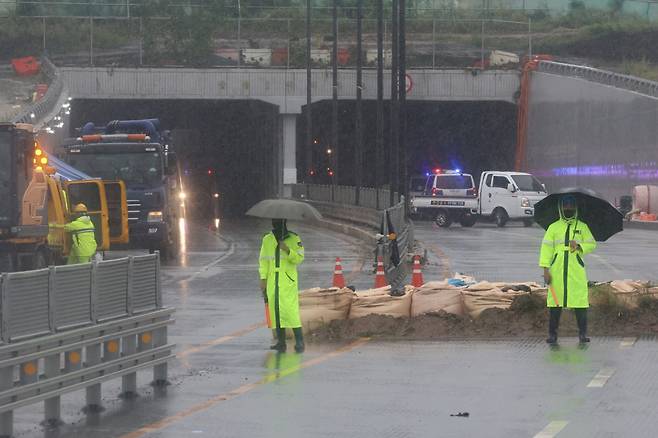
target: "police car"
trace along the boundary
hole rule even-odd
[[[441,169],[436,169],[431,173],[427,175],[425,187],[423,193],[410,198],[411,210],[414,215],[422,217],[429,217],[434,220],[439,227],[448,227],[454,222],[458,222],[465,227],[472,227],[477,220],[478,208],[477,192],[472,175],[463,173],[458,169],[445,170]]]

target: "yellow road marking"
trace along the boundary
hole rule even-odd
[[[238,337],[240,337],[252,332],[261,327],[265,327],[265,322],[260,322],[249,326],[228,335],[203,343],[195,347],[192,347],[177,353],[176,357],[180,359],[184,359],[191,354],[197,353],[208,349],[209,348],[222,344]]]
[[[598,373],[587,386],[589,388],[600,388],[604,386],[609,379],[615,373],[615,368],[607,367],[602,369]]]
[[[259,387],[275,381],[306,368],[314,366],[351,351],[367,343],[370,339],[364,338],[347,345],[338,349],[292,367],[269,374],[257,382],[244,385],[237,388],[227,393],[221,394],[190,407],[173,415],[142,427],[134,431],[124,435],[120,438],[140,438],[149,433],[159,431],[194,414],[204,411],[222,402],[228,401]]]
[[[553,438],[568,425],[568,421],[551,421],[544,429],[534,436],[534,438]]]

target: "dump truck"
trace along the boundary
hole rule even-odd
[[[92,179],[48,155],[35,140],[32,125],[25,124],[0,123],[0,196],[4,201],[0,205],[0,272],[7,272],[43,268],[53,264],[63,264],[69,252],[72,243],[62,226],[71,220],[70,215],[74,205],[84,203],[95,226],[98,251],[107,251],[111,244],[128,243],[127,209],[125,184],[121,181],[107,181]]]
[[[178,222],[182,215],[179,202],[180,188],[177,164],[173,152],[169,151],[165,133],[160,128],[160,123],[158,119],[112,121],[103,126],[97,126],[92,122],[88,122],[81,128],[79,137],[67,140],[58,150],[61,158],[68,164],[92,176],[109,180],[119,179],[125,182],[128,199],[128,211],[130,247],[147,249],[151,252],[158,251],[163,259],[174,257],[178,251]]]

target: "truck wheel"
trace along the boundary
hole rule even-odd
[[[506,224],[508,220],[508,216],[505,210],[501,208],[498,208],[494,213],[494,218],[495,222],[498,227],[504,227]]]
[[[463,215],[460,221],[461,226],[464,227],[471,227],[475,225],[477,219],[475,215],[471,214],[467,214]]]
[[[531,227],[534,223],[534,219],[524,219],[523,222],[524,227]]]
[[[452,220],[448,213],[445,211],[440,211],[437,215],[435,219],[435,223],[440,227],[444,228],[448,228],[452,224]]]

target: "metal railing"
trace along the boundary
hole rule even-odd
[[[57,69],[47,57],[41,58],[41,69],[44,74],[49,80],[49,86],[45,95],[32,105],[21,112],[12,119],[12,123],[28,123],[35,124],[54,111],[59,101],[64,90],[64,83]]]
[[[153,366],[155,384],[164,384],[167,379],[167,361],[172,358],[173,345],[167,343],[167,328],[173,321],[174,309],[162,307],[159,256],[155,254],[80,265],[56,266],[39,270],[5,274],[1,275],[0,352],[0,436],[11,436],[13,427],[13,410],[45,400],[45,421],[51,425],[60,422],[60,395],[85,388],[87,409],[96,410],[101,407],[101,383],[122,376],[122,391],[125,396],[134,396],[137,390],[136,371]]]
[[[590,67],[550,61],[543,61],[539,63],[538,71],[572,77],[581,78],[591,82],[595,82],[651,96],[658,97],[658,82]]]
[[[373,252],[375,259],[379,256],[383,258],[387,276],[394,288],[402,284],[407,274],[405,261],[407,254],[412,252],[414,245],[413,223],[405,217],[404,206],[404,198],[400,199],[396,192],[393,198],[400,201],[390,206],[390,192],[384,189],[360,188],[360,203],[356,206],[356,188],[352,186],[340,186],[301,184],[292,185],[292,197],[310,201],[327,217],[358,224],[372,229],[383,237],[373,240]],[[393,263],[394,246],[396,245],[399,256],[399,263]],[[396,235],[394,239],[388,239],[392,234]],[[377,208],[378,199],[381,207]]]

